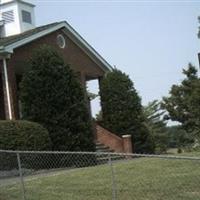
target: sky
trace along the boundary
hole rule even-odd
[[[142,99],[142,104],[145,105],[149,102],[155,99],[161,100],[163,96],[167,96],[172,84],[178,84],[183,79],[182,70],[190,62],[199,67],[197,53],[200,52],[200,39],[197,38],[198,26],[199,26],[197,18],[200,14],[200,1],[120,1],[94,1],[40,0],[31,0],[36,6],[35,12],[37,25],[40,25],[57,21],[61,21],[65,20],[73,26],[79,33],[85,39],[113,66],[115,66],[119,69],[128,74],[134,83],[134,85]],[[87,84],[91,92],[98,92],[98,84],[96,80]],[[100,108],[98,98],[92,102],[92,111],[94,116]]]

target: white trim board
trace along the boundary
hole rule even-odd
[[[8,76],[7,67],[7,63],[6,58],[3,58],[3,63],[4,75],[5,81],[6,91],[6,95],[8,107],[8,112],[9,118],[10,120],[14,119],[12,117],[11,102],[10,92],[9,85]]]

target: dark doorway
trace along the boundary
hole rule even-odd
[[[2,75],[0,72],[0,120],[4,120],[5,118],[5,112],[4,99],[3,84]]]

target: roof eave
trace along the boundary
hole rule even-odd
[[[0,46],[0,60],[4,58],[9,58],[12,53],[13,52],[7,51],[5,50],[3,46]]]
[[[14,49],[3,47],[5,46],[1,46],[0,49],[0,54],[8,54],[6,53],[11,54],[12,54]]]
[[[23,1],[24,0],[11,0],[13,1],[4,2],[6,3],[1,3],[1,7],[2,6],[10,4],[13,4],[17,2],[27,5],[32,6],[30,7],[35,7],[35,5],[31,3]]]
[[[86,40],[82,38],[80,34],[73,29],[71,25],[66,22],[62,22],[66,25],[65,26],[71,33],[73,35],[76,37],[77,37],[78,41],[80,41],[80,43],[84,46],[82,47],[86,47],[86,49],[85,49],[89,54],[88,56],[96,57],[100,62],[102,65],[99,67],[103,68],[102,67],[103,64],[104,68],[104,71],[112,71],[113,69],[111,65],[94,49]],[[99,65],[98,62],[97,64]],[[92,56],[91,54],[92,52]]]

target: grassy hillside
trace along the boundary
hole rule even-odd
[[[154,158],[140,158],[129,161],[121,162],[117,162],[113,164],[114,169],[118,200],[200,200],[200,161],[171,160]],[[42,176],[30,177],[25,179],[26,195],[27,200],[97,200],[108,200],[112,199],[112,190],[111,171],[109,165],[101,165],[103,166],[89,167],[87,168],[64,171],[46,176]],[[21,200],[21,191],[18,184],[6,186],[0,186],[0,200]]]

